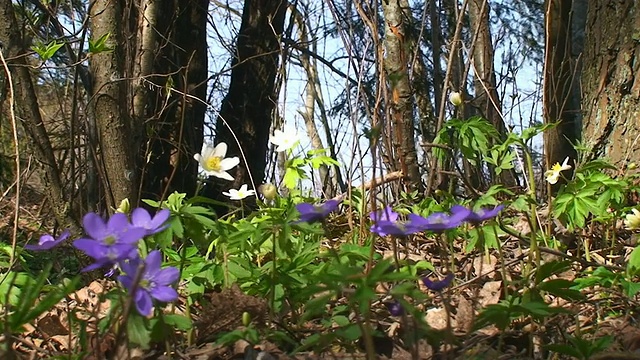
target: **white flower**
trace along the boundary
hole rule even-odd
[[[247,184],[243,184],[238,190],[234,189],[230,189],[229,192],[222,192],[222,194],[227,196],[232,200],[241,200],[249,196],[255,195],[255,190],[248,190],[248,188]]]
[[[463,99],[461,93],[459,92],[451,92],[449,96],[449,101],[455,106],[459,106],[463,103]]]
[[[572,168],[568,163],[569,161],[569,157],[566,157],[562,165],[558,163],[554,164],[550,170],[546,171],[545,175],[546,177],[546,181],[550,183],[551,184],[556,184],[559,179],[560,173],[565,170],[568,170]]]
[[[276,146],[275,152],[281,152],[293,148],[300,139],[300,137],[295,130],[289,130],[286,132],[279,130],[275,130],[273,135],[270,135],[269,141]]]
[[[214,147],[210,144],[204,144],[201,153],[194,155],[194,159],[199,162],[200,165],[204,170],[206,174],[218,177],[226,180],[233,181],[233,177],[227,172],[239,164],[239,157],[225,158],[227,150],[227,144],[223,142],[220,143]]]
[[[630,214],[626,214],[624,222],[625,226],[628,230],[634,230],[640,228],[640,211],[634,208],[630,210],[634,213]]]

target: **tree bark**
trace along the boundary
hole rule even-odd
[[[122,199],[127,198],[134,204],[138,203],[136,195],[138,176],[135,167],[137,152],[131,138],[132,128],[128,111],[123,108],[126,104],[126,96],[123,60],[125,56],[125,49],[126,39],[122,36],[124,27],[122,10],[119,1],[113,0],[95,0],[90,6],[90,23],[93,42],[104,36],[109,35],[107,44],[111,50],[92,54],[90,60],[90,70],[93,76],[92,114],[96,121],[98,133],[99,155],[107,177],[103,179],[103,185],[106,190],[106,200],[108,208],[116,208]]]
[[[640,68],[640,36],[638,32],[640,25],[640,8],[636,1],[626,1],[622,2],[609,0],[589,3],[585,39],[582,76],[584,117],[583,130],[584,143],[591,148],[591,157],[605,157],[622,170],[631,162],[640,162],[640,106],[640,77],[638,76]]]
[[[421,189],[421,179],[418,166],[415,142],[413,97],[408,72],[408,65],[411,60],[406,50],[408,25],[405,20],[403,9],[409,9],[408,0],[390,0],[381,2],[385,21],[385,68],[387,76],[387,86],[391,93],[389,114],[392,124],[392,141],[393,147],[396,152],[393,157],[399,161],[401,167],[400,169],[407,178],[408,191]]]
[[[480,115],[489,121],[496,128],[503,141],[507,137],[507,129],[501,115],[502,103],[497,91],[497,83],[494,68],[494,49],[490,30],[489,11],[489,5],[488,0],[469,0],[469,16],[471,29],[474,33],[475,44],[473,46],[472,62],[475,75],[474,82],[474,88],[475,96],[473,103]],[[514,171],[507,170],[502,172],[499,177],[502,184],[507,187],[513,187],[517,185],[517,179]]]
[[[185,193],[189,196],[195,195],[197,181],[198,163],[193,160],[193,155],[201,150],[203,139],[207,86],[207,51],[206,35],[208,0],[177,1],[173,0],[148,1],[149,7],[156,7],[156,12],[146,7],[142,26],[139,30],[139,49],[136,55],[137,72],[134,78],[139,79],[135,90],[133,103],[138,123],[147,129],[146,133],[150,135],[146,143],[141,144],[145,155],[139,160],[143,161],[143,179],[141,187],[142,196],[149,198],[162,199],[174,191]],[[147,31],[146,26],[152,26],[151,32]]]
[[[557,127],[547,130],[544,134],[545,153],[547,168],[556,163],[562,163],[566,157],[576,159],[576,152],[571,143],[579,139],[580,126],[576,120],[580,111],[579,102],[571,101],[573,96],[572,89],[576,72],[575,63],[571,57],[571,0],[546,0],[545,23],[546,33],[544,87],[544,117],[545,123],[560,122]],[[567,177],[571,177],[570,172],[566,172]]]
[[[54,156],[54,152],[42,119],[34,86],[26,59],[27,53],[27,45],[21,35],[14,11],[14,5],[12,1],[2,1],[0,5],[0,40],[3,44],[2,50],[14,82],[14,95],[16,115],[20,120],[28,136],[29,147],[33,152],[44,174],[44,185],[43,189],[58,222],[64,226],[72,225],[76,228],[78,224],[70,216],[70,209],[65,198],[59,167]]]
[[[265,173],[268,139],[274,109],[277,102],[277,95],[275,91],[275,80],[279,69],[280,45],[280,37],[283,32],[287,2],[280,0],[245,0],[242,17],[242,21],[237,41],[236,52],[233,60],[229,91],[223,100],[220,112],[216,124],[216,143],[225,142],[228,146],[228,156],[239,156],[241,160],[240,165],[231,172],[235,180],[231,182],[212,178],[213,185],[204,190],[205,195],[214,199],[227,200],[220,192],[230,188],[238,188],[243,184],[257,183],[256,187],[263,180]]]

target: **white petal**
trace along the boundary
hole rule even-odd
[[[247,184],[243,184],[239,189],[238,192],[247,192],[248,188],[248,185]]]
[[[201,153],[201,157],[205,159],[209,158],[212,156],[213,156],[215,149],[211,144],[205,143],[204,142],[203,147]]]
[[[215,148],[213,152],[213,156],[218,156],[216,157],[224,158],[226,154],[227,150],[227,144],[223,142],[220,142]]]
[[[205,171],[207,175],[213,176],[230,181],[233,181],[234,179],[232,176],[225,171]]]
[[[230,170],[239,164],[240,161],[238,157],[233,157],[231,158],[226,158],[224,159],[220,162],[220,166],[221,170],[225,171]]]
[[[200,162],[201,156],[201,154],[197,153],[195,154],[193,155],[195,156],[193,156],[196,161]]]

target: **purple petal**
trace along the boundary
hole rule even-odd
[[[147,256],[145,260],[145,273],[148,273],[153,274],[160,270],[160,269],[162,262],[162,256],[160,252],[161,251],[155,250],[150,252]]]
[[[146,291],[142,289],[137,289],[135,296],[135,301],[136,307],[139,313],[144,316],[148,316],[151,314],[152,306],[152,300],[150,294]]]
[[[106,247],[101,242],[91,239],[84,238],[80,238],[73,242],[73,246],[87,255],[95,259],[105,256],[106,252]]]
[[[449,286],[454,278],[454,274],[452,273],[448,273],[446,277],[442,280],[437,280],[433,281],[427,277],[425,277],[422,279],[425,286],[429,289],[433,291],[439,292],[443,290],[445,288]]]
[[[70,235],[70,231],[67,229],[56,239],[52,236],[48,234],[43,234],[40,238],[38,244],[34,244],[24,245],[26,250],[36,251],[40,251],[49,250],[55,247],[67,239]]]
[[[83,218],[83,224],[85,231],[91,238],[96,239],[102,239],[108,235],[107,226],[102,218],[96,213],[91,212],[86,214]]]
[[[132,279],[136,277],[138,271],[141,264],[141,261],[139,257],[134,258],[136,259],[130,259],[127,261],[122,261],[120,262],[120,266],[122,270],[126,275]]]
[[[397,236],[404,236],[409,235],[414,233],[413,228],[409,227],[405,223],[385,221],[381,221],[376,224],[379,229],[380,229],[381,233]]]
[[[328,215],[331,212],[335,211],[337,208],[340,202],[337,200],[332,199],[327,201],[322,205],[322,207],[324,216]]]
[[[429,221],[425,218],[416,214],[413,214],[413,213],[408,215],[408,221],[411,225],[411,226],[415,231],[416,232],[420,232],[425,231],[429,223]]]
[[[472,212],[468,209],[465,207],[459,205],[455,205],[451,208],[451,213],[453,214],[449,217],[449,221],[452,223],[458,223],[458,224],[466,220]]]
[[[399,216],[398,213],[394,212],[390,205],[385,207],[385,208],[370,213],[370,219],[375,222],[380,221],[397,221]]]
[[[151,222],[151,217],[147,210],[143,208],[137,208],[132,211],[131,216],[131,224],[136,227],[148,228]]]
[[[150,293],[151,296],[156,299],[163,302],[169,302],[174,301],[178,298],[178,294],[176,290],[171,287],[167,286],[158,286],[151,290]]]
[[[122,285],[125,288],[129,290],[133,289],[132,288],[133,282],[133,278],[127,275],[120,275],[119,277],[118,275],[118,280]]]
[[[155,274],[153,276],[154,281],[159,285],[169,285],[174,283],[179,280],[180,274],[178,269],[173,267],[168,267],[159,271]]]
[[[316,209],[314,205],[307,203],[302,203],[295,206],[298,212],[302,215],[310,213],[315,213],[316,211]]]
[[[151,221],[151,228],[156,230],[161,229],[161,227],[169,218],[171,214],[170,210],[166,209],[161,209],[163,210],[157,211],[155,215]],[[162,231],[164,228],[163,226]]]
[[[134,245],[148,233],[144,228],[134,227],[126,227],[124,231],[119,234],[118,243]]]
[[[58,241],[63,241],[67,239],[70,235],[71,234],[69,229],[65,229],[67,230],[63,231],[58,238]]]
[[[404,312],[404,310],[401,304],[396,300],[397,301],[389,302],[385,303],[385,304],[389,311],[392,316],[401,316]]]
[[[471,223],[479,223],[497,216],[499,212],[503,210],[504,206],[502,204],[495,207],[491,210],[486,210],[485,208],[481,208],[476,212],[472,212],[466,220]]]
[[[112,232],[119,233],[131,227],[127,215],[123,213],[114,213],[109,219],[107,225],[108,229]]]

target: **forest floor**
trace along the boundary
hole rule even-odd
[[[382,302],[371,304],[372,314],[370,322],[376,331],[373,343],[378,358],[405,359],[558,359],[571,357],[551,353],[544,349],[550,344],[573,344],[570,339],[589,338],[590,344],[606,339],[606,348],[588,359],[640,359],[640,330],[637,298],[630,298],[614,287],[593,286],[581,291],[584,296],[583,300],[575,302],[549,296],[545,299],[553,308],[567,310],[544,315],[544,321],[532,321],[531,317],[521,317],[512,321],[505,315],[508,326],[502,330],[493,325],[474,330],[474,323],[480,311],[503,300],[506,293],[518,293],[514,279],[519,279],[530,249],[519,237],[502,237],[502,256],[496,251],[481,253],[464,251],[463,239],[453,245],[456,266],[454,286],[434,295],[429,308],[417,307],[422,312],[430,334],[441,336],[438,340],[425,336],[417,336],[413,328],[417,323],[408,316],[392,316]],[[249,313],[259,331],[266,334],[272,329],[286,330],[293,338],[302,339],[317,334],[326,334],[335,330],[316,319],[294,326],[290,324],[291,314],[271,314],[265,299],[245,295],[237,286],[222,290],[208,292],[203,300],[186,311],[186,298],[167,309],[190,316],[195,324],[193,332],[176,334],[172,344],[163,344],[146,350],[116,346],[116,333],[100,329],[102,320],[109,315],[110,301],[101,296],[118,284],[108,279],[92,279],[86,274],[83,286],[25,327],[21,334],[3,335],[4,343],[11,336],[11,350],[0,358],[43,359],[51,358],[70,359],[83,347],[84,359],[264,359],[365,359],[366,354],[363,340],[350,342],[339,341],[324,345],[319,353],[307,351],[289,355],[295,344],[288,346],[272,341],[251,344],[244,340],[237,340],[234,344],[218,345],[214,341],[219,334],[243,328],[243,314]],[[569,260],[571,267],[554,278],[572,281],[579,275],[599,267],[617,271],[624,270],[625,259],[634,246],[632,235],[621,230],[613,247],[595,250],[589,254],[590,262],[579,254],[576,234],[561,234],[565,249],[542,248],[542,261]],[[20,239],[36,241],[40,234],[51,230],[43,219],[41,197],[31,193],[23,198],[18,226]],[[426,260],[439,269],[443,263],[451,263],[451,251],[446,251],[433,239],[415,237],[410,243],[398,244],[400,258],[417,261]],[[13,198],[0,200],[0,238],[10,245],[13,226]],[[57,271],[69,271],[68,264],[78,262],[77,253],[68,245],[63,245],[62,257],[49,259]],[[394,257],[390,241],[378,241],[376,251],[384,258]],[[337,231],[326,242],[326,246],[337,247],[344,240],[345,231]],[[81,335],[70,326],[71,312],[76,320],[81,319],[86,331]],[[528,234],[528,223],[521,218],[512,224],[522,234]],[[349,229],[342,217],[333,217],[332,224],[335,229]],[[581,238],[598,236],[598,229],[593,226],[579,234]],[[346,298],[336,298],[332,306],[346,305]],[[375,291],[381,294],[389,293],[383,283]],[[354,321],[355,315],[351,314],[349,320]],[[39,269],[35,263],[31,271]]]

